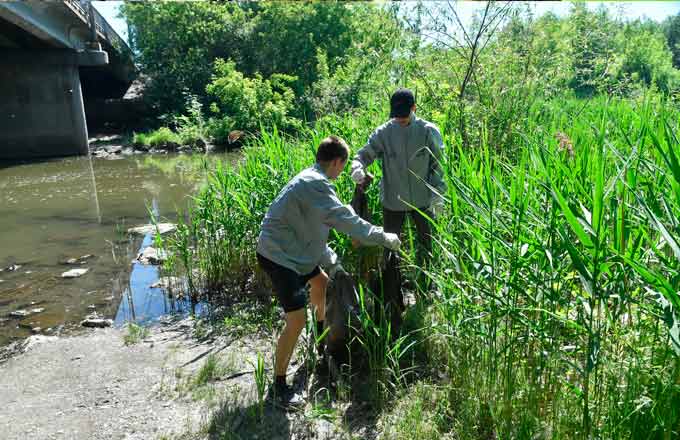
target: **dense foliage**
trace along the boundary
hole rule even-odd
[[[365,19],[367,14],[381,15],[377,8],[370,7],[354,8],[339,2],[261,2],[126,2],[121,10],[129,24],[132,46],[138,53],[142,70],[153,79],[150,92],[162,111],[182,111],[184,103],[180,96],[183,91],[201,97],[206,97],[205,87],[212,80],[214,62],[219,58],[233,61],[235,68],[249,79],[258,74],[267,79],[274,74],[287,74],[296,78],[291,85],[298,99],[319,77],[320,73],[317,62],[318,53],[323,53],[327,60],[325,73],[332,72],[344,61],[348,50],[365,34],[359,18]],[[301,115],[305,108],[300,99],[296,114]]]
[[[440,115],[446,129],[456,128],[466,145],[478,141],[480,121],[486,119],[496,137],[491,143],[501,148],[515,144],[514,125],[533,99],[568,94],[579,96],[607,95],[632,96],[651,86],[667,96],[676,96],[680,87],[680,73],[673,65],[677,58],[679,17],[674,17],[661,24],[650,21],[624,21],[605,8],[594,10],[576,2],[570,14],[561,18],[549,13],[537,18],[522,4],[495,4],[464,31],[465,39],[455,30],[460,26],[448,3],[425,3],[400,7],[328,2],[301,3],[127,2],[123,8],[142,69],[152,78],[148,96],[158,104],[160,113],[186,113],[187,96],[196,97],[207,110],[215,102],[220,114],[211,114],[216,132],[210,135],[218,141],[223,140],[225,130],[257,131],[261,125],[270,126],[271,119],[251,110],[255,101],[262,108],[272,85],[282,96],[271,101],[283,129],[298,127],[294,119],[309,121],[328,115],[382,105],[393,87],[404,84],[416,90],[421,106],[433,117]],[[214,83],[230,83],[216,97]],[[245,94],[238,87],[252,91]]]
[[[241,73],[235,69],[235,62],[218,59],[215,63],[215,73],[211,82],[207,85],[206,90],[215,101],[211,105],[211,113],[216,114],[218,119],[215,136],[218,140],[225,139],[232,130],[242,130],[254,132],[262,128],[271,129],[276,126],[286,130],[296,125],[296,120],[289,116],[294,104],[294,94],[289,85],[295,81],[295,77],[281,74],[273,74],[267,79],[263,79],[261,75],[257,74],[252,78],[247,78]]]
[[[253,256],[260,222],[271,200],[290,177],[313,161],[313,152],[321,139],[330,134],[343,136],[356,150],[385,118],[388,95],[398,85],[416,90],[419,115],[438,123],[445,140],[446,212],[432,221],[437,233],[432,266],[417,267],[410,244],[405,245],[406,277],[413,282],[424,271],[433,288],[417,285],[418,303],[407,311],[403,333],[395,335],[367,309],[361,308],[362,346],[370,360],[370,388],[354,389],[384,411],[385,439],[488,438],[676,438],[680,433],[680,236],[679,74],[676,62],[679,15],[661,24],[649,21],[621,21],[604,8],[595,11],[576,3],[570,15],[535,17],[514,3],[490,3],[470,26],[462,26],[451,3],[422,3],[397,8],[360,4],[323,3],[205,4],[194,6],[127,4],[144,66],[154,68],[152,47],[166,47],[162,29],[146,44],[145,15],[152,9],[191,16],[193,8],[213,18],[224,14],[224,29],[241,20],[231,53],[208,52],[207,45],[216,44],[214,34],[196,50],[207,57],[194,84],[177,72],[192,68],[166,51],[169,63],[184,66],[166,74],[160,68],[150,74],[190,89],[193,103],[175,125],[188,134],[194,120],[214,138],[216,129],[260,131],[248,141],[240,166],[218,166],[167,245],[173,253],[173,269],[184,273],[194,294],[209,292],[208,296],[261,281]],[[331,235],[346,268],[354,268],[359,253],[344,235]],[[170,17],[187,30],[172,38],[189,39],[200,21]],[[346,173],[336,182],[340,198],[349,200],[353,185]],[[376,224],[382,222],[376,185],[368,193]],[[205,121],[202,108],[213,109]]]

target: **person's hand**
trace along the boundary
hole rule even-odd
[[[328,271],[328,274],[329,278],[334,278],[337,273],[340,272],[346,272],[342,265],[338,262],[330,267]]]
[[[434,218],[438,217],[443,211],[444,209],[444,202],[441,198],[437,197],[432,202],[429,208],[429,210],[433,217]]]
[[[385,242],[385,246],[389,249],[394,251],[398,251],[401,245],[401,240],[400,240],[398,235],[393,233],[386,233],[384,234]]]
[[[357,167],[352,171],[351,176],[352,180],[357,184],[362,184],[366,178],[366,174],[363,169],[362,167]]]

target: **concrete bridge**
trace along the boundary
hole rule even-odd
[[[88,137],[84,102],[96,99],[122,97],[137,74],[130,48],[87,0],[25,0],[0,2],[0,159],[18,159],[88,154]]]

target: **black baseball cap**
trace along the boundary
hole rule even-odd
[[[404,88],[400,88],[393,93],[390,99],[390,118],[399,117],[406,117],[410,115],[411,109],[415,103],[415,98],[413,93],[411,90]]]

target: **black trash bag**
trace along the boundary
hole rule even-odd
[[[402,277],[400,267],[400,260],[398,254],[392,251],[386,251],[381,271],[374,275],[369,284],[371,290],[378,300],[374,302],[374,313],[376,322],[390,321],[391,327],[391,334],[395,336],[398,335],[402,322],[402,315],[405,309],[402,287]]]
[[[338,270],[331,278],[327,287],[325,325],[328,330],[325,340],[328,353],[338,366],[349,362],[350,346],[353,336],[353,330],[360,328],[359,316],[358,291],[354,278],[343,270]],[[356,213],[365,220],[370,221],[371,217],[368,207],[368,201],[365,193],[372,179],[370,174],[363,184],[356,186],[351,204]]]
[[[402,278],[400,268],[400,260],[398,254],[392,251],[385,251],[381,267],[377,274],[374,269],[377,263],[369,251],[361,254],[359,268],[363,277],[369,280],[369,287],[378,300],[374,304],[374,316],[379,323],[381,319],[388,319],[391,323],[392,334],[397,336],[402,320],[401,315],[405,309],[402,288]],[[362,184],[356,186],[351,205],[357,214],[365,220],[370,222],[372,217],[368,207],[366,192],[374,177],[369,174]]]
[[[368,200],[366,194],[368,188],[373,179],[373,177],[369,174],[365,179],[363,183],[356,185],[352,200],[350,204],[356,213],[363,219],[367,221],[371,222],[371,214],[368,207]]]
[[[325,339],[328,353],[339,366],[348,362],[354,330],[360,328],[358,296],[358,291],[355,281],[352,276],[343,270],[338,270],[329,281],[327,289],[325,326],[329,329]],[[399,257],[397,253],[386,250],[384,260],[379,270],[375,270],[376,261],[370,251],[361,253],[359,265],[362,274],[368,274],[369,268],[374,276],[364,278],[369,280],[369,288],[378,300],[374,301],[374,316],[377,322],[386,318],[391,324],[392,334],[397,335],[401,326],[404,307]],[[365,220],[371,221],[371,216],[366,195],[366,191],[373,178],[369,174],[365,182],[356,186],[351,204],[356,213]],[[383,254],[379,249],[372,248],[379,251],[372,254]]]
[[[338,270],[330,280],[327,288],[326,305],[325,326],[329,329],[325,339],[328,353],[338,365],[346,364],[349,360],[349,346],[353,336],[352,331],[360,327],[359,316],[358,294],[355,282],[351,275],[343,270]]]

